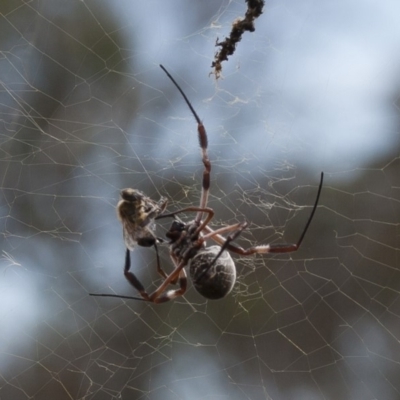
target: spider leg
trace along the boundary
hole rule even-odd
[[[195,235],[199,234],[209,223],[213,217],[214,213],[213,209],[207,207],[201,208],[203,207],[196,207],[192,206],[194,207],[187,207],[176,211],[171,213],[163,214],[154,219],[158,219],[170,217],[174,217],[178,214],[188,212],[195,212],[208,213],[207,218],[203,221],[201,223],[194,234]]]
[[[202,189],[200,203],[200,208],[204,208],[207,206],[210,183],[211,164],[209,159],[207,150],[208,144],[208,140],[205,128],[203,124],[186,95],[178,84],[175,80],[166,69],[163,65],[159,65],[177,88],[183,97],[185,101],[192,113],[197,123],[198,127],[198,135],[202,156],[202,161],[204,165],[203,177],[202,184]],[[202,218],[202,213],[203,212],[199,211],[195,219],[195,220],[199,224]]]
[[[165,279],[167,278],[167,275],[163,269],[162,269],[159,255],[158,248],[155,241],[154,246],[156,253],[157,271],[159,274],[160,275]]]
[[[244,256],[255,254],[278,253],[294,252],[298,250],[310,225],[316,210],[319,200],[322,188],[324,175],[322,171],[319,186],[315,202],[311,213],[300,237],[297,243],[293,244],[287,243],[281,243],[255,246],[245,249],[235,244],[230,243],[232,239],[225,248],[235,253]],[[207,235],[203,236],[203,239],[212,239],[222,246],[225,245],[227,240],[220,234],[237,228],[238,224],[233,225],[216,230],[214,230],[207,226],[203,229],[207,232]]]
[[[142,284],[133,273],[129,271],[130,267],[130,255],[129,250],[127,250],[126,261],[124,272],[125,277],[129,282],[132,285],[138,290],[140,295],[142,296],[143,300],[155,303],[160,303],[168,301],[182,295],[186,292],[187,284],[187,279],[185,270],[181,268],[178,275],[175,277],[174,273],[176,270],[176,268],[170,276],[166,276],[164,281],[157,290],[150,295],[146,292]],[[160,290],[160,288],[166,287],[170,284],[176,283],[176,281],[179,281],[179,288],[175,290],[171,290],[163,293],[164,289]],[[164,275],[166,275],[164,271],[160,269]]]
[[[157,243],[163,243],[164,239],[152,235],[152,236],[141,238],[137,240],[137,244],[142,247],[149,247],[154,246],[156,254],[157,270],[157,271],[162,277],[166,278],[166,274],[161,267],[161,264],[158,250]],[[151,233],[151,231],[148,232]],[[130,259],[129,262],[130,264]],[[126,266],[126,261],[125,264]]]
[[[131,272],[130,271],[131,264],[130,253],[129,249],[127,249],[126,252],[124,271],[124,275],[125,277],[131,285],[135,287],[136,291],[137,290],[144,300],[148,300],[149,297],[143,286],[136,276]],[[157,254],[158,256],[158,251]]]
[[[180,296],[184,295],[187,289],[187,277],[185,269],[181,269],[178,275],[179,288],[174,290],[163,291],[158,289],[151,295],[149,301],[157,304],[166,302],[174,299]]]
[[[206,235],[202,236],[200,240],[205,241],[209,239],[211,239],[215,240],[218,244],[223,245],[225,244],[226,238],[222,236],[221,235],[225,233],[233,231],[239,229],[242,225],[246,224],[247,227],[247,222],[240,222],[242,223],[238,223],[231,225],[219,228],[220,229],[214,230],[207,226],[203,229],[208,232]]]
[[[178,267],[176,267],[168,277],[160,267],[157,247],[155,245],[157,257],[157,272],[165,278],[165,279],[161,285],[150,295],[147,292],[137,277],[130,270],[131,264],[130,253],[129,249],[126,249],[124,272],[124,276],[128,281],[139,293],[141,297],[119,295],[113,294],[99,294],[89,293],[90,296],[103,297],[111,297],[125,299],[146,301],[156,303],[156,304],[166,302],[182,295],[186,292],[187,286],[187,276],[184,267],[184,263]],[[164,291],[171,284],[176,284],[177,281],[179,284],[179,288],[175,290]]]
[[[129,299],[147,301],[149,301],[149,295],[145,290],[143,286],[136,276],[130,271],[131,263],[130,254],[130,250],[126,249],[125,263],[124,270],[124,276],[132,286],[134,286],[141,296],[141,297],[124,296],[112,294],[99,294],[89,293],[90,296],[103,297],[111,297]]]

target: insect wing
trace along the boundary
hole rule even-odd
[[[132,251],[135,246],[137,242],[136,233],[138,228],[135,224],[128,220],[125,220],[122,222],[123,226],[123,236],[125,244],[128,249]]]

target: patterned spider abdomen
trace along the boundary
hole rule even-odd
[[[220,299],[226,296],[232,289],[236,280],[236,270],[234,262],[229,252],[224,250],[211,267],[209,267],[210,265],[221,250],[221,246],[211,246],[201,249],[190,261],[190,273],[191,279],[196,290],[203,296],[208,299]]]

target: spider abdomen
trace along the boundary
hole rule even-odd
[[[190,273],[191,279],[196,290],[203,296],[208,299],[220,299],[226,296],[232,289],[236,280],[236,270],[234,262],[229,252],[224,250],[219,257],[211,267],[209,267],[210,265],[221,250],[221,246],[211,246],[201,249],[190,261]]]

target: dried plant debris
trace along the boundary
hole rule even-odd
[[[217,38],[216,46],[220,46],[222,48],[215,55],[214,61],[211,66],[215,70],[213,72],[217,79],[219,78],[222,70],[222,61],[228,60],[228,56],[232,55],[236,48],[237,43],[241,40],[242,36],[245,31],[253,32],[255,31],[254,22],[263,12],[264,2],[263,0],[246,0],[247,6],[247,10],[244,19],[238,19],[233,23],[231,32],[229,37],[226,37],[224,41],[219,42]]]

